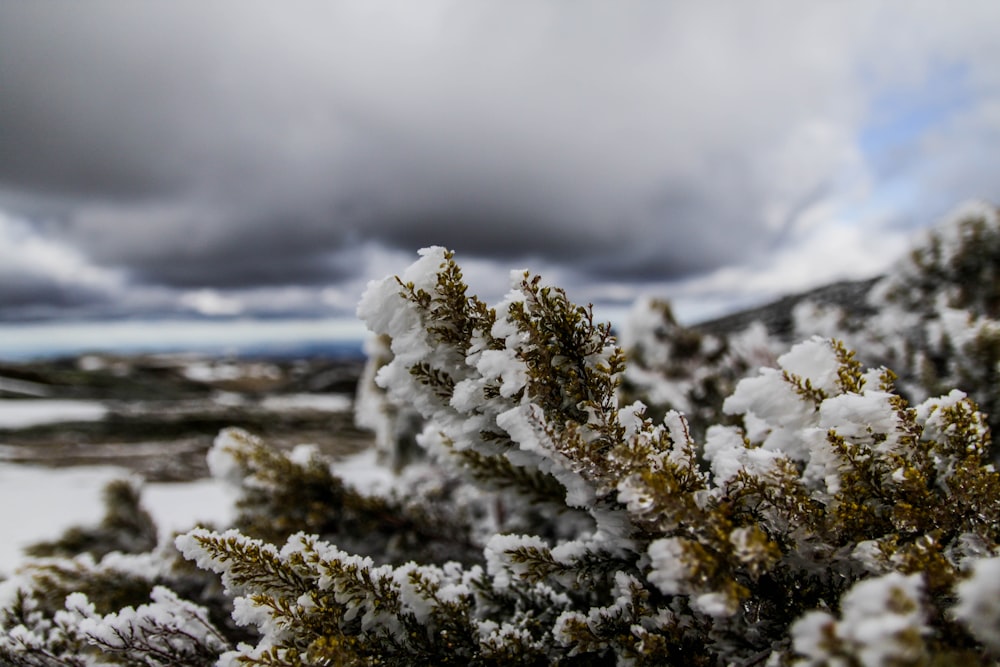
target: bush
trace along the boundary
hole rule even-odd
[[[391,403],[417,410],[425,425],[417,439],[427,456],[389,497],[367,498],[335,478],[336,467],[312,452],[275,453],[246,433],[226,431],[213,449],[214,470],[235,478],[245,489],[238,526],[226,531],[198,528],[176,538],[176,546],[196,571],[170,551],[37,562],[6,584],[0,657],[12,664],[434,665],[792,665],[995,664],[1000,644],[1000,606],[997,601],[1000,479],[986,459],[991,437],[984,417],[959,390],[912,405],[896,393],[891,371],[864,368],[841,342],[816,337],[794,346],[772,367],[739,381],[720,407],[731,423],[708,425],[697,439],[677,410],[654,422],[640,402],[619,403],[625,356],[607,327],[537,277],[517,273],[507,298],[492,308],[469,294],[450,252],[431,247],[402,276],[371,283],[358,309],[371,330],[392,342],[376,378]],[[96,582],[122,574],[135,583],[133,594],[106,600]],[[219,575],[225,594],[215,596],[207,571]]]

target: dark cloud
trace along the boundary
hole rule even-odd
[[[200,210],[192,207],[96,207],[79,216],[61,230],[61,236],[99,264],[123,270],[141,283],[185,287],[251,288],[266,285],[321,285],[356,273],[361,269],[357,255],[349,252],[343,229],[327,221],[303,219],[301,212],[281,213]]]
[[[130,275],[140,283],[166,285],[183,288],[192,288],[209,286],[219,288],[244,288],[265,285],[323,285],[344,277],[345,272],[337,270],[325,256],[300,253],[290,257],[266,251],[257,255],[239,254],[230,251],[213,255],[205,253],[192,257],[171,256],[167,257],[156,257],[129,268]]]
[[[0,321],[9,320],[28,320],[49,317],[55,312],[79,316],[95,312],[104,312],[114,307],[111,294],[100,286],[88,282],[75,283],[69,280],[61,280],[39,273],[16,272],[0,270]]]
[[[908,204],[914,211],[931,198],[997,195],[996,169],[971,168],[962,156],[997,165],[976,141],[1000,128],[992,111],[1000,78],[987,64],[1000,54],[988,27],[997,5],[980,4],[963,16],[928,3],[901,17],[863,2],[806,8],[653,2],[581,3],[570,10],[558,3],[398,3],[94,2],[83,4],[3,3],[0,12],[0,209],[15,212],[52,246],[72,250],[90,267],[149,288],[244,290],[333,284],[348,290],[384,266],[374,260],[438,243],[504,267],[528,261],[590,281],[669,281],[710,272],[750,256],[756,266],[810,225],[831,225],[887,179],[921,184]],[[895,151],[908,156],[948,155],[923,171],[870,169],[879,157],[862,141],[869,109],[882,87],[919,88],[942,60],[964,62],[961,104]],[[0,296],[0,308],[33,292]],[[103,287],[108,298],[124,298],[116,284]],[[892,125],[884,110],[877,123]]]
[[[95,290],[77,286],[56,284],[45,280],[31,279],[17,281],[9,278],[0,285],[0,303],[4,303],[4,308],[25,312],[36,309],[43,310],[55,307],[62,308],[74,306],[93,306],[107,302],[105,295]]]

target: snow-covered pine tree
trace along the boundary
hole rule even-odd
[[[226,431],[213,449],[214,471],[237,480],[245,490],[238,526],[227,531],[197,528],[177,538],[176,547],[200,569],[192,570],[166,548],[142,554],[37,561],[3,585],[0,654],[10,664],[479,665],[859,665],[996,664],[1000,649],[1000,557],[1000,477],[985,460],[990,431],[975,404],[958,390],[911,406],[896,393],[890,371],[864,368],[841,343],[817,337],[795,346],[770,367],[740,382],[721,408],[735,423],[711,426],[697,442],[680,412],[672,411],[656,422],[645,417],[642,403],[618,403],[625,356],[605,325],[534,276],[516,273],[509,296],[492,308],[469,294],[451,252],[431,247],[402,276],[370,284],[358,311],[375,333],[389,337],[392,356],[376,375],[389,400],[418,410],[426,425],[418,439],[429,459],[422,472],[406,477],[394,498],[366,498],[341,483],[315,451],[276,453],[245,433]],[[101,598],[100,577],[125,576],[136,588],[121,599]],[[232,615],[219,619],[204,573],[219,574]],[[395,521],[401,540],[378,527]],[[433,536],[442,549],[421,548]]]

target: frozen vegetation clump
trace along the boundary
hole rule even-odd
[[[628,363],[622,378],[621,395],[627,399],[641,400],[647,408],[646,415],[654,419],[660,418],[672,409],[683,413],[693,434],[702,438],[709,426],[732,420],[722,410],[723,401],[732,393],[738,381],[764,366],[771,366],[787,345],[769,334],[764,325],[758,322],[743,330],[724,335],[708,333],[677,323],[668,302],[652,299],[641,299],[635,304],[621,333],[621,343],[627,355]]]
[[[245,431],[224,430],[209,456],[213,473],[242,489],[235,526],[198,527],[150,550],[64,553],[32,561],[0,587],[0,661],[15,665],[745,665],[996,665],[1000,659],[1000,480],[990,461],[990,430],[985,416],[965,392],[951,388],[908,401],[888,368],[866,366],[838,339],[814,336],[781,351],[765,341],[660,340],[697,362],[676,364],[680,389],[663,389],[655,416],[639,401],[655,384],[650,374],[629,375],[630,360],[606,325],[535,275],[514,272],[508,296],[492,307],[469,293],[451,252],[430,247],[402,275],[371,283],[357,311],[383,345],[363,408],[371,426],[382,429],[383,459],[400,471],[395,491],[386,495],[362,494],[337,477],[337,465],[308,447],[280,453]],[[405,414],[420,433],[403,444],[399,422]],[[669,358],[647,347],[646,370]],[[108,516],[142,516],[120,508]],[[108,499],[138,503],[126,493]]]
[[[658,300],[638,300],[620,338],[629,360],[622,384],[623,395],[644,401],[649,416],[658,417],[673,408],[684,413],[694,434],[730,419],[721,408],[738,381],[769,365],[792,345],[816,335],[843,341],[866,366],[891,368],[897,375],[896,390],[913,404],[958,388],[978,403],[994,431],[1000,423],[1000,309],[1000,213],[995,206],[974,201],[960,207],[937,226],[923,234],[914,247],[881,278],[856,284],[854,290],[835,299],[805,296],[783,313],[777,305],[761,309],[761,318],[774,320],[768,328],[759,319],[748,325],[745,317],[728,326],[686,327],[675,321],[668,304]]]
[[[866,364],[890,366],[899,376],[899,391],[914,403],[958,388],[974,399],[985,413],[995,431],[1000,422],[1000,324],[1000,211],[993,205],[977,202],[962,205],[939,225],[925,233],[908,255],[899,261],[885,277],[875,284],[868,297],[868,305],[875,315],[862,318],[843,309],[804,303],[797,309],[797,338],[817,333],[843,340],[859,352]]]

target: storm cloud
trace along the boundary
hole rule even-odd
[[[248,309],[299,289],[296,309],[322,305],[321,289],[354,295],[367,279],[431,243],[450,246],[472,260],[507,270],[522,265],[574,278],[582,294],[603,294],[623,285],[715,285],[731,266],[774,272],[795,247],[812,248],[834,228],[864,226],[871,236],[903,234],[969,197],[998,198],[1000,118],[1000,45],[994,36],[1000,10],[995,3],[899,3],[443,2],[173,2],[3,3],[0,16],[0,207],[38,242],[72,255],[90,283],[33,268],[33,281],[15,280],[13,264],[1,268],[0,314],[32,300],[58,307],[117,299],[160,304],[195,302],[204,289],[245,301]],[[864,272],[843,258],[827,272]]]

